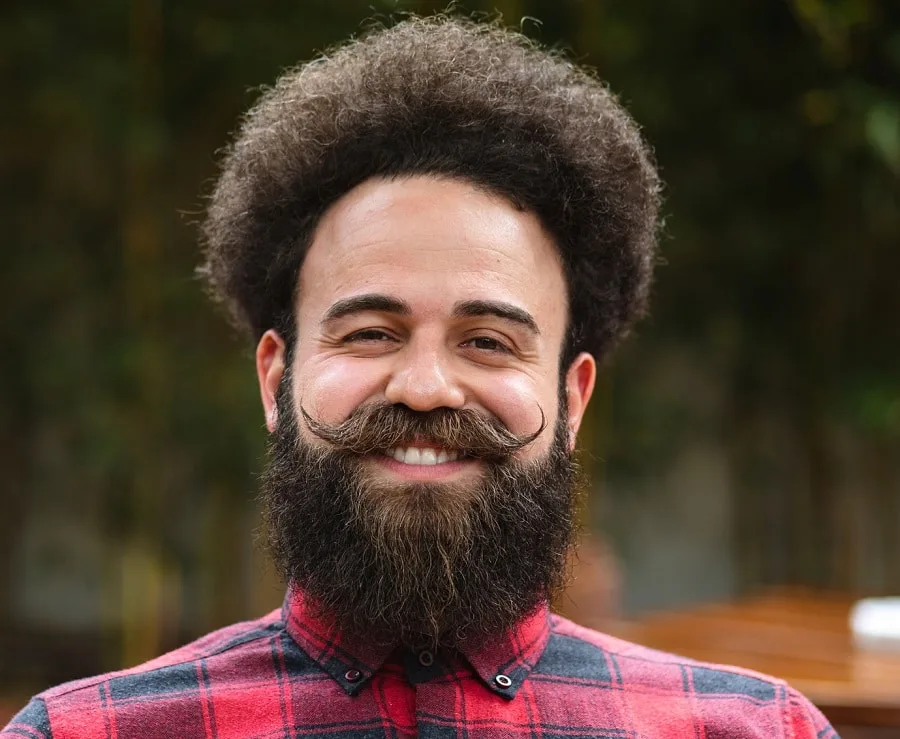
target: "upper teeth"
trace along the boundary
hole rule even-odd
[[[404,447],[398,447],[387,450],[387,455],[400,462],[413,465],[432,465],[455,461],[457,460],[459,455],[457,451],[437,450],[433,448]]]

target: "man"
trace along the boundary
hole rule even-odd
[[[631,645],[548,614],[547,602],[560,585],[573,535],[576,473],[572,459],[575,438],[594,385],[597,360],[605,357],[644,309],[655,255],[659,183],[636,126],[603,85],[588,73],[497,27],[435,18],[412,19],[364,37],[283,76],[248,115],[223,165],[205,226],[208,279],[215,293],[256,340],[256,365],[271,447],[261,495],[274,558],[290,586],[282,609],[257,621],[231,626],[137,668],[59,686],[36,697],[4,731],[3,737],[472,737],[834,737],[819,711],[782,682],[740,669],[705,665]]]

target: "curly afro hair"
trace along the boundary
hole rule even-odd
[[[660,185],[650,152],[633,121],[600,80],[559,55],[539,48],[523,36],[494,24],[437,16],[406,19],[391,28],[379,28],[283,75],[247,113],[234,143],[226,152],[203,226],[206,262],[202,269],[215,296],[225,303],[237,323],[257,340],[271,327],[292,341],[298,272],[319,218],[339,197],[369,178],[422,174],[463,179],[507,198],[516,206],[535,213],[553,237],[561,255],[568,286],[569,330],[563,351],[564,367],[582,349],[603,358],[645,311],[656,253]]]

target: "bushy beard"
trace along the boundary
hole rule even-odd
[[[339,426],[327,426],[300,411],[309,429],[323,441],[309,442],[299,434],[298,419],[284,382],[278,399],[279,423],[270,441],[268,465],[263,475],[261,499],[270,550],[281,575],[304,590],[309,601],[344,632],[378,644],[402,644],[415,648],[476,644],[509,628],[553,596],[565,579],[567,556],[575,536],[576,467],[568,450],[562,406],[550,451],[537,461],[522,463],[511,456],[538,435],[515,437],[498,420],[473,411],[444,409],[420,413],[401,405],[363,406]],[[483,472],[478,479],[455,483],[397,483],[372,475],[373,461],[364,455],[381,453],[394,446],[406,446],[415,438],[445,449],[462,449],[481,461]]]

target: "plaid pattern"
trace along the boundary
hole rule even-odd
[[[367,739],[419,736],[429,739],[586,739],[591,736],[612,739],[771,739],[828,738],[838,736],[815,707],[782,682],[745,670],[700,663],[653,651],[580,627],[543,609],[485,649],[467,654],[413,654],[403,650],[381,650],[346,639],[311,613],[301,593],[289,591],[282,609],[259,620],[231,626],[136,668],[61,685],[36,696],[0,734],[0,739],[164,738]]]

